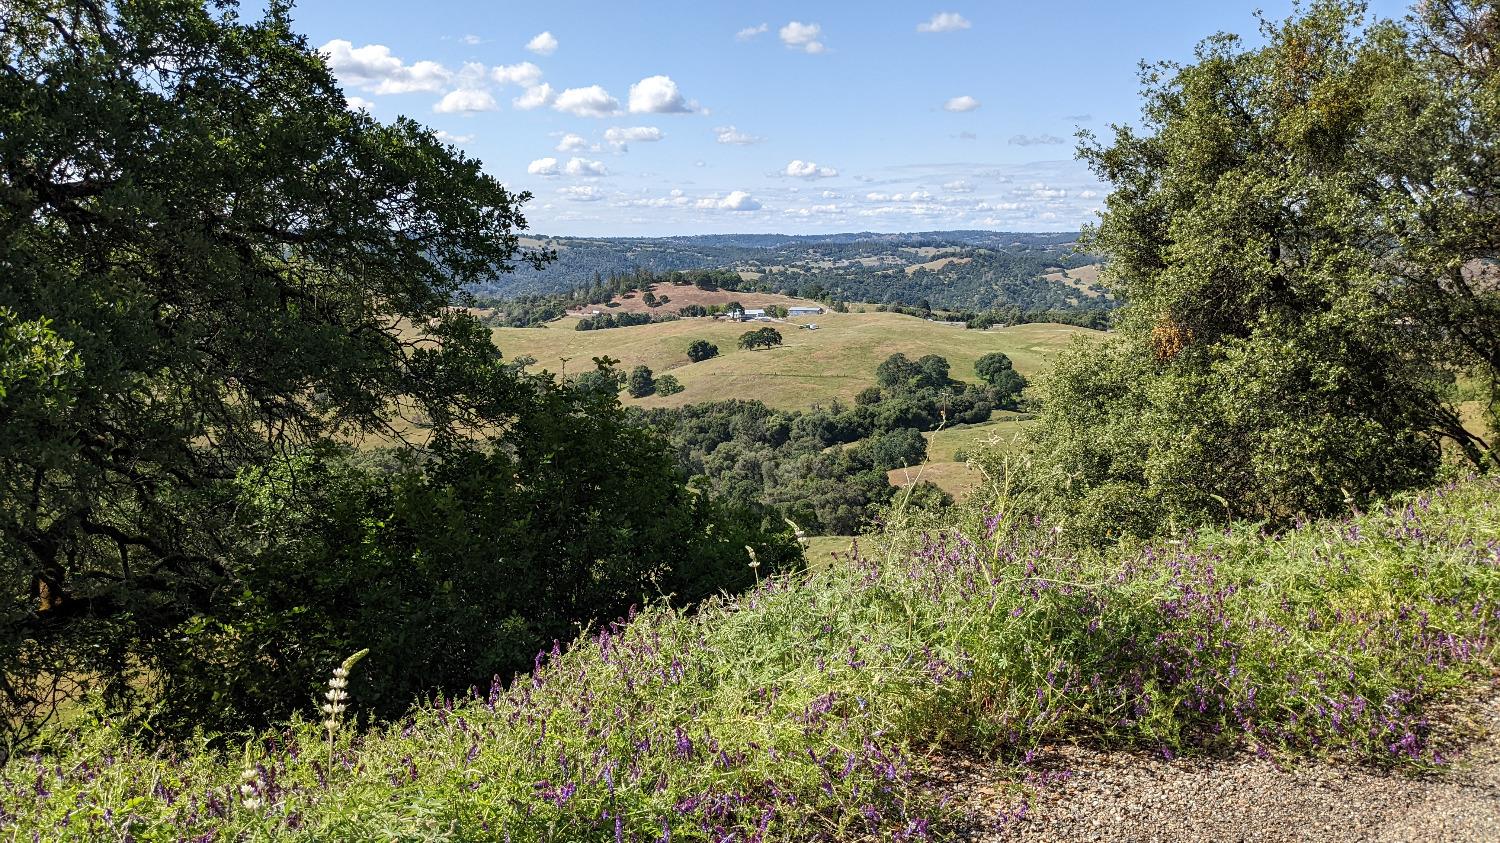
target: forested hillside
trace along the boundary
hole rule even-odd
[[[1033,310],[1056,308],[1106,309],[1114,305],[1109,298],[1083,295],[1073,287],[1044,278],[1049,269],[1082,267],[1097,260],[1077,249],[1077,234],[1038,234],[971,231],[900,234],[780,235],[711,235],[649,239],[539,238],[535,244],[556,250],[556,260],[539,269],[525,268],[470,285],[474,292],[487,297],[512,298],[524,294],[555,293],[588,287],[609,276],[707,269],[730,270],[768,290],[807,298],[979,310],[1014,305]]]

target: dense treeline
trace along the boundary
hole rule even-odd
[[[994,253],[994,265],[1008,265],[1007,255],[1015,257],[1016,278],[1034,278],[1049,266],[1080,266],[1093,260],[1075,254],[1077,233],[1052,234],[981,231],[943,231],[893,234],[859,233],[825,235],[707,235],[659,238],[549,238],[546,242],[556,247],[557,260],[540,270],[520,268],[515,272],[476,283],[475,292],[502,298],[528,293],[555,293],[586,286],[598,278],[641,271],[664,274],[676,271],[713,270],[743,270],[782,276],[778,284],[825,283],[827,279],[868,277],[879,271],[905,274],[897,263],[921,262],[938,253],[955,256]]]
[[[1018,306],[1011,306],[978,312],[971,310],[933,310],[930,306],[880,305],[876,309],[880,312],[893,312],[936,321],[963,323],[965,328],[979,330],[1025,324],[1044,323],[1068,324],[1099,330],[1106,330],[1111,322],[1112,309],[1025,310]]]
[[[575,325],[575,330],[584,331],[636,326],[677,320],[678,316],[674,314],[660,314],[621,312],[617,313],[601,312],[580,319]]]
[[[1057,267],[1074,268],[1095,259],[1050,242],[1000,251],[968,248],[953,252],[963,258],[936,269],[920,268],[909,274],[901,267],[866,266],[860,263],[830,267],[823,264],[890,250],[889,244],[858,243],[819,247],[819,255],[832,248],[836,254],[810,261],[804,251],[778,258],[762,255],[736,264],[759,274],[754,280],[744,280],[736,270],[718,269],[659,271],[636,266],[624,271],[612,267],[606,275],[596,274],[590,284],[559,292],[529,292],[506,299],[487,286],[476,300],[497,312],[490,323],[512,327],[527,327],[549,321],[583,305],[605,303],[617,296],[646,295],[653,285],[695,285],[701,288],[775,293],[823,302],[829,306],[850,301],[874,303],[895,311],[929,314],[934,308],[968,314],[955,321],[988,320],[983,326],[1049,321],[1099,328],[1106,327],[1117,300],[1103,295],[1088,296],[1065,284],[1039,277]],[[777,260],[794,262],[792,267],[776,265]],[[704,315],[683,310],[681,316]],[[659,291],[669,298],[669,289]]]
[[[996,408],[1014,408],[1025,383],[1004,354],[995,353],[982,358],[979,370],[985,385],[965,384],[951,379],[947,360],[932,354],[914,361],[899,353],[882,362],[876,372],[879,385],[861,393],[852,407],[837,401],[805,411],[776,411],[757,401],[735,400],[640,411],[648,424],[666,438],[680,466],[716,498],[788,517],[808,532],[848,535],[866,527],[877,507],[889,501],[895,490],[886,479],[888,470],[922,464],[927,446],[920,434],[946,425],[971,424],[988,420]],[[915,493],[918,503],[943,503],[948,498],[929,483]]]
[[[186,0],[116,4],[22,0],[7,5],[0,43],[0,355],[0,744],[24,739],[58,710],[92,694],[120,720],[149,715],[157,732],[236,729],[304,707],[329,667],[359,648],[372,651],[349,686],[367,713],[394,715],[424,693],[459,691],[529,667],[537,650],[657,594],[683,602],[751,583],[747,545],[767,573],[801,559],[786,527],[688,490],[663,441],[620,409],[607,360],[589,377],[564,384],[503,360],[464,303],[464,289],[519,265],[542,266],[551,255],[520,248],[527,194],[514,192],[410,119],[384,123],[349,107],[320,55],[291,29],[288,4],[275,1],[260,21],[243,22],[231,7]]]

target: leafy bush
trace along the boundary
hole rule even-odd
[[[1025,378],[1015,371],[1012,362],[1008,356],[998,351],[981,356],[975,363],[975,371],[982,381],[990,387],[993,398],[997,406],[1012,408],[1016,405],[1016,400],[1027,384]]]
[[[871,461],[876,470],[883,471],[906,467],[914,467],[926,461],[928,445],[927,440],[914,428],[898,428],[875,435],[860,445],[860,449]]]
[[[699,362],[716,357],[719,353],[718,347],[714,344],[702,339],[692,340],[687,350],[687,356],[693,362]]]
[[[1193,64],[1163,63],[1144,74],[1143,130],[1118,126],[1110,140],[1085,142],[1081,155],[1114,189],[1097,229],[1085,233],[1085,245],[1107,257],[1103,278],[1125,299],[1113,341],[1066,353],[1038,390],[1041,413],[1033,430],[1041,488],[1051,491],[1055,513],[1076,512],[1101,528],[1094,541],[1247,518],[1283,525],[1432,483],[1446,448],[1477,468],[1500,468],[1500,453],[1467,427],[1451,396],[1454,378],[1473,375],[1500,396],[1500,334],[1472,328],[1500,320],[1500,289],[1480,270],[1495,254],[1496,210],[1484,200],[1500,172],[1493,158],[1454,171],[1451,163],[1500,143],[1500,91],[1494,65],[1476,58],[1500,48],[1489,3],[1422,4],[1408,21],[1365,24],[1359,3],[1318,2],[1291,19],[1266,26],[1262,44],[1218,36],[1202,43]],[[1434,179],[1451,200],[1433,198]],[[1341,107],[1325,107],[1334,90]]]
[[[670,396],[684,391],[684,388],[675,376],[670,374],[658,376],[655,380],[655,385],[656,393],[663,396]]]
[[[632,397],[639,398],[649,396],[656,391],[655,379],[651,369],[644,365],[638,365],[631,370],[626,382],[627,393]]]
[[[782,335],[775,328],[764,327],[759,329],[744,333],[739,339],[738,343],[741,348],[752,350],[759,347],[769,348],[781,345],[783,340]]]

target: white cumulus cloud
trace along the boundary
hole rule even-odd
[[[459,89],[447,93],[432,109],[438,113],[472,113],[498,110],[498,105],[493,96],[487,91],[471,89]]]
[[[972,96],[965,95],[952,98],[946,101],[944,105],[944,109],[950,112],[966,112],[974,110],[980,107],[980,102]]]
[[[558,165],[558,160],[554,157],[544,157],[530,162],[527,168],[528,174],[542,176],[555,176],[559,174]]]
[[[644,126],[636,127],[610,127],[604,134],[605,141],[618,150],[623,151],[628,150],[628,144],[632,142],[654,142],[662,140],[663,134],[659,128]]]
[[[535,36],[526,44],[525,49],[542,56],[549,56],[555,52],[559,44],[558,39],[547,30]]]
[[[390,49],[383,45],[371,44],[356,48],[349,40],[333,39],[321,47],[320,51],[326,56],[329,67],[343,82],[359,89],[381,95],[417,92],[436,92],[447,86],[452,76],[451,72],[440,64],[430,61],[419,61],[409,65],[391,54]]]
[[[603,193],[590,184],[581,186],[567,186],[558,189],[557,193],[566,200],[578,202],[588,202],[597,201],[604,198]]]
[[[619,102],[599,85],[592,85],[587,87],[566,89],[556,96],[552,107],[556,110],[581,116],[604,117],[619,112]]]
[[[739,130],[732,125],[717,127],[713,130],[716,136],[717,142],[721,144],[746,145],[757,143],[765,139]]]
[[[573,156],[562,169],[568,176],[582,176],[599,177],[608,175],[607,170],[602,162]]]
[[[677,85],[670,77],[663,75],[655,75],[641,80],[630,87],[628,106],[630,113],[691,113],[699,110],[697,103],[686,100],[680,92]]]
[[[825,46],[821,40],[821,25],[816,23],[806,24],[794,20],[781,27],[778,33],[781,40],[789,49],[796,49],[811,54],[818,54],[824,52]]]
[[[470,134],[462,135],[455,135],[448,132],[440,130],[434,134],[440,140],[446,143],[458,145],[466,144],[470,142],[474,139],[474,135]]]
[[[974,188],[965,180],[960,179],[945,183],[942,185],[945,190],[956,193],[967,192],[972,192]]]
[[[543,83],[539,85],[527,88],[523,94],[512,101],[514,107],[520,110],[532,110],[550,105],[555,100],[555,94],[550,84]]]
[[[346,105],[348,109],[369,111],[373,109],[374,103],[367,99],[357,96],[348,96],[346,99]]]
[[[838,171],[832,168],[819,166],[815,162],[799,160],[790,161],[781,174],[786,176],[807,179],[830,178],[838,175]]]
[[[499,84],[511,84],[526,88],[534,87],[541,81],[542,71],[538,66],[530,62],[522,62],[517,64],[496,66],[490,70],[490,77]]]
[[[934,15],[932,19],[917,26],[917,31],[927,33],[938,33],[956,31],[971,28],[971,23],[957,12],[942,12]]]
[[[561,139],[555,149],[560,152],[572,152],[583,151],[589,147],[588,141],[580,135],[572,133],[567,133]]]
[[[702,209],[712,209],[734,211],[752,211],[760,209],[762,205],[747,192],[740,190],[736,190],[721,198],[711,197],[697,200],[695,207]]]
[[[829,204],[817,204],[803,207],[786,209],[782,212],[789,216],[805,217],[838,215],[844,213],[839,205],[831,203]]]
[[[752,39],[759,35],[767,32],[769,28],[767,23],[762,23],[757,26],[747,27],[738,31],[735,36],[737,40],[744,41]]]

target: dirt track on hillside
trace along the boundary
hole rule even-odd
[[[1036,757],[1029,793],[1023,796],[996,766],[972,759],[935,757],[934,790],[979,818],[973,827],[963,829],[957,839],[977,841],[1392,841],[1500,841],[1500,685],[1481,698],[1446,712],[1437,745],[1452,753],[1451,763],[1442,774],[1420,777],[1325,761],[1294,760],[1278,762],[1254,757],[1165,759],[1136,753],[1100,752],[1074,747],[1053,748]]]

